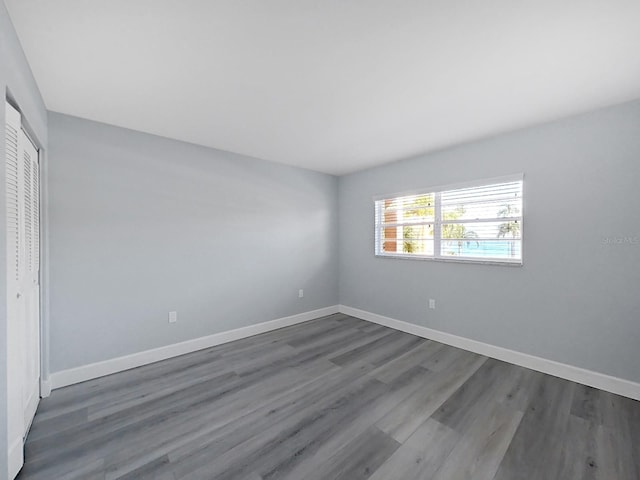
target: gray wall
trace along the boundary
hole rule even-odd
[[[3,95],[9,95],[18,105],[26,119],[32,132],[41,146],[46,150],[47,136],[47,130],[46,125],[47,119],[45,107],[7,12],[4,2],[0,2],[0,91]],[[8,467],[7,462],[7,421],[6,417],[7,407],[7,357],[6,353],[7,341],[6,292],[6,252],[5,183],[5,169],[0,167],[0,253],[0,288],[0,472],[6,472]],[[0,111],[0,157],[4,163],[5,153],[5,110],[4,102]]]
[[[476,340],[640,382],[640,184],[640,101],[623,105],[360,172],[339,178],[340,210],[340,300],[342,304]],[[519,172],[525,173],[524,267],[491,266],[379,258],[373,256],[373,195],[399,192],[417,188],[499,176]],[[630,243],[607,243],[606,238],[630,237]],[[436,310],[427,310],[427,298],[436,298]]]
[[[54,372],[323,307],[338,304],[337,227],[337,177],[205,148],[50,112],[49,125],[51,167],[49,173],[50,199],[51,371]],[[178,310],[178,323],[167,324],[168,311]],[[304,288],[304,298],[298,299],[298,288]]]

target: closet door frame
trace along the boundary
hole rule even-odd
[[[39,358],[39,382],[36,395],[38,399],[49,396],[51,390],[49,379],[48,338],[48,244],[47,240],[48,220],[46,196],[47,188],[45,153],[43,145],[30,127],[28,121],[22,114],[8,91],[4,107],[6,116],[4,120],[5,134],[2,139],[6,150],[7,143],[8,125],[11,120],[14,131],[19,124],[17,131],[18,137],[25,141],[32,143],[37,153],[38,176],[40,185],[37,206],[39,213],[39,226],[38,230],[39,244],[39,277],[35,278],[39,290],[37,298],[39,304],[36,309],[38,317],[37,322],[39,333],[39,343],[36,348]],[[18,421],[7,418],[9,431],[10,439],[8,456],[9,478],[13,478],[23,464],[23,448],[24,436],[21,443],[16,442],[18,431],[28,432],[30,421],[23,417]],[[16,392],[7,392],[7,414],[18,399],[22,399],[22,391],[13,396]],[[3,180],[5,187],[5,231],[8,224],[7,209],[7,182],[6,173],[7,151],[3,157],[5,176]],[[11,372],[7,371],[7,387],[15,383],[15,379]],[[13,267],[6,262],[5,267],[5,283]],[[18,165],[24,166],[23,152],[18,151]],[[7,344],[7,355],[12,355],[16,352],[11,350],[11,346]],[[16,358],[7,356],[7,362],[11,362],[15,365]],[[6,296],[6,312],[8,313],[10,297]],[[10,245],[5,245],[5,261],[9,259],[7,250]],[[21,285],[15,284],[14,293],[20,291]],[[5,293],[9,294],[10,285],[5,284]],[[8,472],[0,472],[1,479]],[[19,118],[16,124],[16,111]],[[36,226],[32,224],[32,231]]]

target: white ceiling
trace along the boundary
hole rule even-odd
[[[640,97],[640,0],[410,0],[404,1],[356,0],[5,0],[48,109],[203,145],[334,174],[341,174],[497,133]]]

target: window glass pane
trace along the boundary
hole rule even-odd
[[[471,222],[442,225],[442,239],[440,248],[442,257],[458,257],[490,259],[521,260],[521,230],[519,221],[506,221],[504,222]]]
[[[380,235],[382,251],[385,253],[394,253],[424,255],[433,254],[433,224],[429,225],[409,225],[393,227],[382,227]]]
[[[382,219],[383,223],[408,223],[417,222],[434,221],[434,194],[425,194],[421,195],[417,195],[394,198],[382,201]]]
[[[408,255],[433,255],[434,251],[434,244],[433,240],[425,239],[404,239],[400,240],[388,240],[382,243],[381,248],[381,253],[389,254]]]
[[[407,239],[433,239],[434,229],[432,224],[420,225],[406,225],[399,228],[402,233],[402,238]]]
[[[385,253],[396,253],[402,251],[401,242],[399,246],[398,240],[402,238],[398,236],[401,232],[399,227],[382,227],[379,236],[380,241],[381,251]]]
[[[413,240],[404,240],[402,244],[402,252],[400,253],[411,255],[425,255],[432,256],[434,253],[434,244],[433,240],[425,239],[417,239]]]
[[[509,217],[518,217],[521,213],[521,199],[518,198],[507,201],[502,200],[479,203],[463,203],[444,205],[442,207],[442,217],[443,221],[452,220],[468,220],[487,219]]]
[[[433,254],[433,225],[412,225],[401,227],[403,242],[403,253],[422,255],[429,254]]]
[[[522,193],[522,181],[516,181],[507,183],[495,184],[461,189],[442,191],[442,199],[443,203],[464,203],[476,201],[507,201],[515,197],[521,197]]]
[[[521,234],[520,221],[514,221],[476,222],[452,223],[444,223],[442,226],[442,239],[502,239],[519,239]]]
[[[448,258],[452,257],[465,258],[491,259],[502,260],[520,260],[522,256],[521,253],[521,239],[494,239],[490,240],[482,239],[467,239],[463,240],[442,240],[441,245],[441,257]]]
[[[501,184],[442,192],[442,220],[465,220],[513,217],[521,215],[522,193],[522,186],[521,182]]]

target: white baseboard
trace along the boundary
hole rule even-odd
[[[510,363],[585,385],[637,400],[640,400],[640,384],[635,382],[546,359],[473,340],[369,312],[340,304],[339,311],[352,316],[408,333]]]
[[[55,389],[137,367],[169,358],[193,352],[214,346],[274,330],[304,322],[331,314],[338,313],[339,309],[337,305],[327,307],[232,330],[190,340],[103,361],[90,364],[75,368],[52,373],[49,380],[51,388]]]
[[[104,361],[50,374],[49,381],[43,381],[41,385],[41,394],[44,398],[49,395],[51,390],[137,367],[158,361],[289,326],[339,312],[401,331],[541,372],[634,399],[640,401],[640,384],[635,382],[516,351],[417,325],[344,305],[336,305],[240,328]]]
[[[8,479],[14,479],[17,475],[23,465],[24,459],[24,449],[23,442],[21,438],[20,438],[15,441],[9,446],[8,455]]]
[[[41,398],[46,398],[50,396],[52,389],[51,383],[50,379],[46,380],[41,379],[40,386],[40,394]]]

